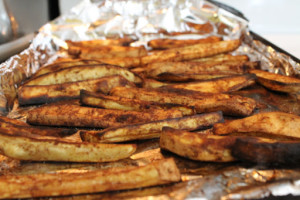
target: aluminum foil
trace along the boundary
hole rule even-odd
[[[11,58],[0,65],[0,112],[4,115],[10,112],[13,107],[16,96],[17,87],[41,66],[54,60],[59,56],[67,56],[59,50],[67,48],[65,40],[86,40],[125,37],[130,37],[136,40],[131,46],[145,45],[147,48],[147,41],[157,38],[200,38],[213,35],[221,36],[225,39],[235,39],[242,38],[243,45],[233,53],[238,54],[247,54],[251,60],[261,60],[262,68],[273,72],[288,75],[300,75],[300,64],[287,55],[276,51],[271,47],[260,41],[254,40],[249,32],[248,21],[239,13],[224,6],[217,6],[209,1],[197,0],[84,0],[67,14],[63,15],[43,26],[33,40],[29,48]],[[140,199],[242,199],[256,199],[273,196],[300,195],[300,172],[299,168],[291,169],[263,169],[259,166],[245,166],[238,164],[220,164],[196,162],[176,158],[182,174],[183,182],[170,186],[149,188],[136,191],[128,191],[117,193],[85,195],[81,195],[73,197],[63,197],[62,199],[74,198],[83,199],[111,198]],[[7,173],[28,173],[26,164],[0,157],[0,174]],[[150,151],[151,159],[164,157],[160,151],[150,145],[142,153],[148,156]],[[48,169],[45,171],[51,173],[53,163],[41,163],[36,169]],[[61,166],[65,169],[71,169],[75,166]],[[38,163],[29,164],[29,168]],[[199,26],[204,28],[198,30]]]

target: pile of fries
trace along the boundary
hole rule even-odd
[[[111,40],[100,40],[76,42],[67,41],[70,58],[58,60],[52,64],[44,66],[18,88],[18,102],[21,107],[34,106],[26,111],[26,123],[5,117],[0,117],[0,154],[14,159],[30,161],[81,162],[111,162],[130,158],[137,150],[139,141],[158,138],[160,148],[189,159],[201,162],[225,162],[242,161],[267,164],[275,164],[298,163],[300,150],[300,118],[297,113],[275,112],[259,112],[263,106],[253,98],[238,95],[238,92],[260,85],[270,91],[291,94],[297,94],[300,90],[300,79],[279,75],[260,70],[260,61],[249,61],[248,55],[236,55],[230,54],[242,44],[239,40],[226,40],[215,36],[197,40],[182,40],[160,39],[149,41],[150,52],[143,47],[135,47],[127,46],[133,41],[127,38]],[[173,158],[159,160],[142,166],[121,167],[75,173],[15,175],[0,175],[0,198],[24,198],[81,194],[130,189],[172,183],[181,181],[180,172]]]

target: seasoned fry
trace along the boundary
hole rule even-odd
[[[122,76],[129,81],[134,82],[132,83],[140,84],[142,83],[142,79],[133,73],[128,70],[127,69],[116,66],[105,64],[96,64],[98,65],[94,65],[76,66],[59,70],[52,73],[45,74],[30,80],[23,85],[44,85],[59,84],[69,82],[73,82],[91,79],[95,79],[104,77],[105,76],[118,75]]]
[[[99,59],[106,58],[106,59],[111,58],[115,58],[134,57],[139,57],[147,55],[147,52],[144,46],[136,47],[113,46],[99,46],[95,48],[91,47],[82,47],[72,46],[68,48],[68,53],[73,56],[82,58],[83,59]]]
[[[256,104],[255,100],[249,98],[243,97],[237,95],[219,94],[214,94],[206,95],[193,91],[176,90],[173,94],[169,89],[167,90],[148,89],[132,88],[129,89],[121,87],[117,87],[111,90],[111,95],[128,98],[142,100],[146,101],[150,99],[154,102],[167,103],[173,103],[187,106],[191,106],[195,108],[197,113],[210,112],[219,111],[223,111],[224,114],[228,115],[243,116],[247,116],[251,114],[255,108]]]
[[[231,153],[231,149],[235,142],[236,137],[224,136],[206,135],[195,133],[188,132],[183,130],[176,130],[172,128],[168,127],[164,127],[160,139],[160,146],[161,148],[172,152],[178,155],[194,160],[213,162],[230,162],[235,160]]]
[[[213,124],[224,120],[221,112],[214,112],[216,113],[211,113],[199,115],[195,115],[186,117],[162,120],[145,123],[106,129],[102,131],[81,131],[80,134],[83,141],[96,142],[106,143],[121,142],[135,140],[149,139],[156,138],[160,137],[161,133],[163,127],[171,127],[176,129],[187,130],[191,131],[196,130],[213,125]]]
[[[17,135],[21,133],[28,135],[37,135],[46,136],[63,137],[71,135],[77,132],[78,131],[74,129],[60,128],[52,128],[35,126],[31,126],[27,123],[16,120],[10,119],[6,117],[1,117],[0,120],[0,128],[8,134],[13,135]]]
[[[36,108],[32,110],[28,111],[27,120],[28,123],[38,125],[59,126],[82,127],[87,127],[104,128],[130,124],[137,123],[147,122],[157,120],[171,118],[182,117],[182,112],[173,110],[169,111],[161,110],[160,113],[158,109],[156,112],[141,112],[133,111],[115,110],[95,108],[87,107],[83,107],[76,105],[69,105],[67,104],[57,105],[46,105]]]
[[[173,84],[171,83],[161,82],[154,79],[149,79],[145,78],[143,82],[143,88],[151,88],[149,89],[153,88],[157,88],[168,85]]]
[[[183,115],[190,115],[195,114],[195,113],[194,109],[190,107],[173,104],[162,104],[149,101],[143,101],[134,99],[130,99],[121,97],[113,96],[109,96],[86,91],[81,91],[80,98],[80,100],[81,104],[95,107],[99,107],[108,109],[129,110],[149,112],[155,112],[155,110],[159,109],[158,112],[161,112],[161,109],[171,110],[169,109],[177,110],[181,111]]]
[[[124,37],[125,38],[113,39],[97,39],[93,40],[79,41],[75,41],[67,40],[65,41],[68,45],[69,46],[86,47],[89,47],[96,48],[100,46],[128,46],[131,42],[135,42],[134,41],[132,38]]]
[[[249,61],[249,57],[246,55],[239,55],[223,54],[219,54],[214,56],[203,58],[191,60],[193,62],[199,62],[205,64],[217,64],[231,62],[245,62]]]
[[[242,74],[247,73],[251,69],[255,69],[259,67],[259,62],[246,62],[234,61],[234,62],[205,64],[198,62],[167,62],[155,63],[149,64],[145,69],[146,76],[161,80],[169,80],[167,79],[163,79],[164,74],[170,75],[174,74],[175,75],[182,75],[189,74],[187,75],[196,74],[225,74],[229,75]]]
[[[189,45],[199,44],[206,43],[210,43],[220,41],[222,40],[222,38],[215,36],[210,36],[210,37],[198,39],[183,39],[181,40],[164,38],[162,39],[156,39],[149,41],[147,45],[152,48],[155,49],[166,49],[170,48],[181,47]]]
[[[220,135],[234,133],[238,132],[241,133],[245,133],[246,136],[248,132],[259,132],[267,134],[291,137],[300,138],[299,131],[300,133],[300,118],[299,116],[282,112],[268,112],[264,113],[260,113],[246,118],[229,121],[225,123],[219,123],[214,125],[214,133]]]
[[[122,58],[102,58],[98,60],[100,61],[107,64],[116,65],[118,66],[127,68],[136,67],[140,66],[141,62],[141,61],[140,57],[126,57]]]
[[[261,138],[246,137],[242,137],[237,139],[232,149],[232,153],[234,157],[240,160],[248,162],[252,162],[260,164],[299,164],[300,160],[299,154],[300,154],[300,141],[278,141],[269,139]]]
[[[229,74],[231,73],[209,73],[203,72],[205,73],[197,74],[187,74],[189,73],[183,74],[164,73],[163,73],[157,76],[156,79],[159,80],[164,81],[179,82],[201,81],[204,81],[218,78],[227,77],[234,75],[236,75],[235,73]],[[162,84],[152,84],[155,86],[151,87],[147,87],[150,88],[157,88],[162,86],[164,85]],[[169,83],[163,84],[166,85],[170,85],[170,83],[168,82]],[[145,82],[144,83],[145,85]],[[158,87],[155,87],[156,86]]]
[[[79,162],[103,162],[114,161],[126,158],[135,152],[137,146],[133,144],[105,144],[83,143],[73,143],[61,141],[57,139],[39,139],[28,136],[30,135],[22,136],[10,135],[4,132],[0,128],[0,152],[4,155],[11,158],[23,160],[42,161],[56,161]]]
[[[35,73],[31,76],[31,78],[39,76],[44,74],[53,72],[58,70],[75,66],[80,65],[98,64],[101,64],[101,62],[96,60],[91,60],[77,59],[73,59],[75,60],[67,61],[55,62],[55,63],[47,65],[42,67]]]
[[[8,175],[0,177],[0,199],[15,198],[25,198],[53,196],[72,195],[86,193],[93,193],[100,192],[121,190],[137,188],[166,184],[180,181],[181,178],[180,173],[173,159],[163,159],[144,166],[119,167],[101,170],[86,171],[63,173],[34,174],[26,175]]]
[[[193,82],[180,84],[174,84],[167,86],[164,87],[169,88],[174,88],[190,90],[196,91],[204,93],[223,93],[236,91],[248,86],[253,85],[255,82],[256,76],[253,74],[244,74],[246,75],[241,75],[225,77],[206,81]]]
[[[231,41],[223,41],[211,43],[198,44],[189,46],[181,47],[165,50],[158,52],[154,52],[154,53],[150,55],[144,56],[141,58],[141,64],[144,65],[151,63],[170,61],[181,61],[188,60],[205,57],[216,55],[222,53],[229,52],[235,50],[240,45],[240,41],[238,40],[233,40]]]
[[[118,75],[110,76],[100,78],[74,82],[69,82],[60,84],[46,85],[26,85],[18,89],[18,100],[20,105],[24,105],[39,104],[48,103],[61,100],[79,98],[80,94],[80,90],[84,89],[85,90],[97,92],[108,93],[113,88],[119,86],[130,87],[134,87],[133,83]]]
[[[299,93],[300,91],[300,79],[293,77],[286,76],[278,74],[268,72],[260,70],[251,70],[250,73],[254,73],[258,77],[257,81],[262,85],[267,88],[271,90],[282,92],[291,93]]]

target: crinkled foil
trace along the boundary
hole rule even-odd
[[[58,56],[66,56],[59,52],[59,48],[67,48],[65,40],[86,40],[125,37],[131,37],[137,40],[131,46],[147,45],[147,41],[156,38],[199,38],[214,35],[221,36],[225,39],[232,39],[243,38],[243,45],[233,53],[238,54],[247,54],[251,60],[261,60],[262,68],[273,72],[288,75],[300,75],[300,64],[287,55],[276,51],[271,47],[258,40],[254,40],[250,34],[247,20],[235,13],[226,10],[208,1],[200,0],[90,0],[84,0],[68,13],[45,25],[41,28],[33,40],[29,48],[14,56],[0,65],[0,111],[3,115],[8,113],[13,106],[16,95],[17,87],[43,64],[52,62]],[[195,162],[176,157],[176,161],[181,171],[183,182],[161,187],[153,187],[144,189],[100,194],[79,195],[70,197],[60,197],[56,199],[174,199],[207,199],[211,200],[218,199],[226,200],[231,199],[257,199],[274,196],[300,195],[300,172],[299,168],[290,169],[286,168],[278,169],[262,168],[258,166],[243,166],[239,164],[222,164]],[[20,174],[34,172],[50,173],[54,171],[60,171],[76,169],[90,169],[108,167],[101,164],[79,166],[78,164],[34,163],[25,163],[0,156],[0,174],[15,173]],[[153,147],[149,146],[138,154],[134,155],[129,162],[124,161],[126,165],[138,165],[165,156],[158,150],[157,141]],[[206,27],[200,30],[190,24]],[[124,165],[123,161],[112,165]]]

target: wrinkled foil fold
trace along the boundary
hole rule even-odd
[[[0,65],[0,112],[4,115],[8,113],[13,106],[17,93],[17,88],[25,79],[29,77],[41,66],[54,60],[59,56],[65,56],[59,52],[59,48],[67,48],[65,40],[75,40],[73,41],[112,38],[131,37],[137,40],[130,45],[134,46],[143,45],[147,46],[149,40],[157,38],[201,38],[213,35],[222,36],[225,40],[242,38],[243,45],[233,53],[238,54],[247,54],[251,60],[261,60],[262,69],[277,73],[288,75],[300,75],[300,64],[287,55],[279,52],[259,41],[253,39],[249,31],[248,22],[245,18],[234,14],[208,1],[199,0],[85,0],[65,14],[44,25],[35,36],[29,48],[9,59]],[[300,170],[267,170],[237,168],[209,175],[193,176],[186,176],[187,181],[178,184],[170,193],[151,196],[148,198],[159,199],[220,199],[224,200],[235,199],[256,199],[271,196],[294,195],[300,195]],[[212,26],[210,31],[201,33],[188,24],[204,24],[208,23]],[[174,33],[185,33],[179,35]]]

